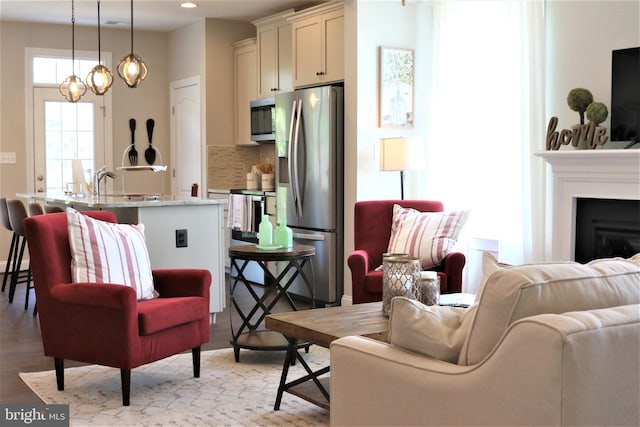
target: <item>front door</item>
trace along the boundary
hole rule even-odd
[[[34,171],[31,184],[35,192],[61,192],[72,188],[71,183],[73,183],[71,161],[75,159],[81,160],[85,178],[89,183],[92,171],[107,163],[105,137],[104,98],[88,93],[77,103],[67,102],[60,94],[57,88],[33,87]]]

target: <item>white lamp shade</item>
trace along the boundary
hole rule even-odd
[[[385,138],[380,140],[380,165],[379,169],[382,171],[393,171],[416,170],[423,168],[424,161],[423,156],[423,145],[420,137],[407,137]]]

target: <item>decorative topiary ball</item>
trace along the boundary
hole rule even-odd
[[[606,106],[600,102],[593,102],[588,105],[586,111],[586,115],[587,119],[593,122],[597,125],[605,121],[608,115],[608,111]]]
[[[584,113],[587,108],[593,101],[593,97],[592,93],[588,90],[583,88],[575,88],[570,91],[567,97],[567,102],[570,108],[574,111],[578,112],[580,117],[580,124],[584,124]]]

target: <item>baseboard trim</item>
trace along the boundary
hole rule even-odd
[[[353,305],[352,298],[352,296],[350,295],[343,295],[341,299],[341,305],[345,306],[346,305]]]

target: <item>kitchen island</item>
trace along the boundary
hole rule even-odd
[[[225,247],[226,225],[224,221],[224,210],[227,200],[171,196],[154,196],[150,198],[135,195],[74,197],[61,194],[38,193],[34,194],[18,194],[17,197],[23,198],[63,207],[71,207],[79,211],[86,210],[107,210],[115,213],[120,223],[143,224],[152,268],[201,268],[209,270],[213,276],[210,295],[210,312],[215,323],[215,313],[222,312],[226,305],[224,264],[226,256]]]

